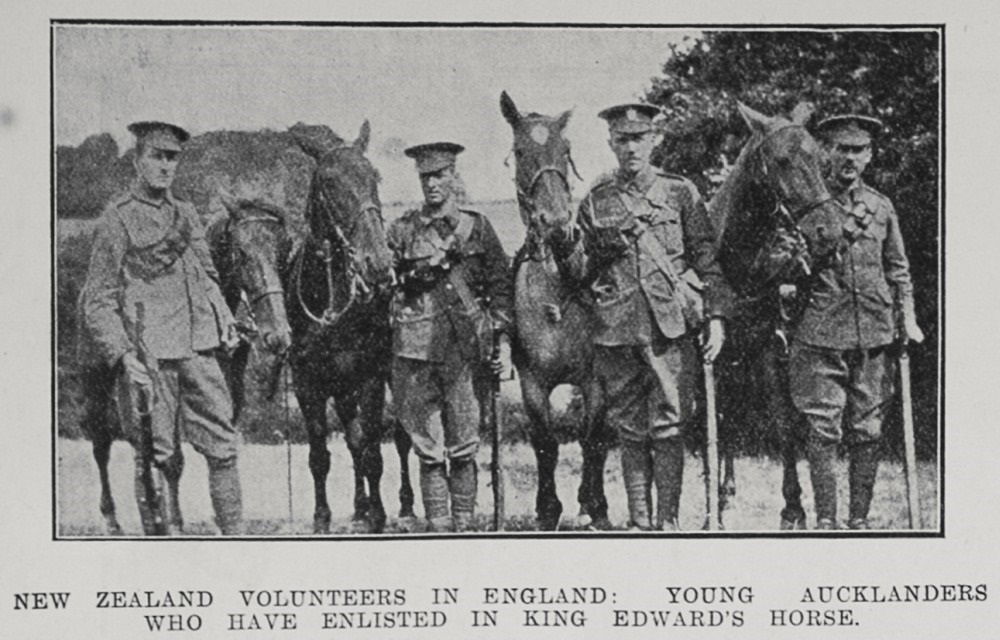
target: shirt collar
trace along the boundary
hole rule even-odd
[[[627,191],[632,190],[642,194],[646,193],[655,181],[656,175],[656,170],[650,165],[631,178],[626,177],[620,169],[616,175],[616,182],[620,188]]]
[[[440,208],[435,210],[431,210],[425,205],[421,211],[421,220],[425,227],[436,220],[448,217],[456,226],[459,220],[460,213],[453,199]]]

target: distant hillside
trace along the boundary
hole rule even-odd
[[[302,222],[311,174],[316,162],[300,149],[293,138],[291,131],[304,132],[320,144],[335,145],[344,141],[326,125],[305,125],[300,123],[284,132],[265,130],[252,132],[226,131],[209,132],[192,138],[185,146],[173,190],[177,196],[191,201],[203,216],[209,217],[218,211],[218,191],[224,189],[235,195],[261,198],[286,209],[294,221]],[[93,218],[99,215],[106,202],[116,193],[128,188],[134,177],[133,148],[122,155],[110,134],[103,133],[89,137],[78,147],[58,146],[56,154],[57,217],[62,218]]]

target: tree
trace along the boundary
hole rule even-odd
[[[941,232],[938,199],[941,35],[937,30],[802,31],[709,31],[687,46],[673,46],[661,77],[655,78],[646,99],[663,107],[669,118],[666,139],[657,154],[657,163],[694,180],[703,193],[710,194],[715,184],[712,179],[722,165],[721,154],[732,161],[750,134],[735,109],[737,100],[766,113],[786,113],[800,100],[812,101],[818,109],[815,120],[838,113],[862,113],[880,118],[886,126],[864,179],[894,200],[907,246],[916,292],[919,321],[930,339],[913,354],[915,409],[923,452],[932,452],[936,444],[937,400],[938,300]]]

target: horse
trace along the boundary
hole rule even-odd
[[[290,344],[290,330],[285,311],[279,277],[279,258],[288,239],[284,212],[279,208],[257,200],[242,199],[220,194],[226,213],[208,227],[206,237],[213,262],[220,277],[220,287],[233,314],[245,299],[258,333],[267,349],[280,354]],[[108,473],[110,450],[114,440],[122,436],[121,427],[112,412],[116,370],[106,363],[87,363],[80,376],[85,403],[81,429],[90,438],[101,484],[100,509],[109,535],[122,535],[122,529],[118,521]],[[234,400],[235,422],[245,402],[244,372],[252,344],[248,341],[242,341],[232,354],[219,356]],[[180,529],[182,522],[178,498],[178,477],[171,475],[168,488],[172,495],[171,504],[179,506],[170,516],[173,524]]]
[[[575,224],[568,171],[575,170],[563,131],[572,113],[568,110],[556,118],[536,113],[522,114],[505,90],[500,97],[501,112],[514,133],[515,178],[520,215],[527,229],[526,240],[514,259],[516,333],[512,353],[517,370],[529,425],[529,437],[536,456],[538,479],[535,512],[540,529],[556,530],[563,508],[556,494],[554,474],[560,446],[553,433],[549,397],[556,385],[573,384],[581,388],[585,417],[580,439],[583,452],[582,476],[578,494],[581,515],[589,517],[591,528],[610,529],[603,479],[608,449],[613,437],[604,422],[599,390],[593,372],[592,326],[588,300],[575,283],[563,279],[547,241],[554,229],[567,229]]]
[[[770,430],[779,436],[783,469],[782,493],[785,503],[781,516],[784,528],[804,528],[805,516],[796,466],[800,444],[799,414],[791,403],[787,368],[788,344],[798,310],[807,293],[812,260],[830,251],[823,238],[823,229],[837,229],[841,208],[829,194],[823,178],[825,153],[804,127],[812,112],[812,106],[804,103],[796,107],[788,118],[780,116],[769,117],[739,103],[737,108],[752,133],[725,181],[708,206],[718,237],[718,260],[737,297],[727,347],[723,353],[723,366],[728,367],[720,396],[729,404],[723,410],[727,433],[737,419],[752,411],[751,400],[764,397]],[[727,475],[735,495],[730,449]]]
[[[389,301],[394,279],[391,254],[387,244],[378,191],[379,174],[364,155],[370,138],[370,124],[365,121],[356,140],[349,144],[335,136],[322,139],[307,125],[290,130],[299,146],[316,161],[306,207],[307,235],[292,255],[284,273],[285,299],[293,335],[289,355],[295,394],[305,421],[309,444],[309,465],[314,481],[313,533],[329,533],[331,514],[326,492],[326,480],[330,467],[326,405],[332,396],[354,464],[355,487],[353,525],[356,531],[382,532],[387,520],[379,489],[383,467],[380,446],[385,395],[391,356],[391,332],[389,322]],[[405,509],[412,511],[412,489],[408,505],[400,495]]]

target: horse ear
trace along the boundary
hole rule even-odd
[[[366,152],[369,143],[371,130],[370,123],[367,119],[362,123],[358,138],[354,141],[353,146],[362,152]]]
[[[563,131],[568,123],[572,115],[572,109],[568,109],[570,110],[565,111],[557,118],[556,122],[556,126],[559,131]]]
[[[752,131],[760,133],[765,133],[773,122],[774,118],[763,114],[749,107],[741,102],[737,102],[737,107],[741,115],[748,126]]]
[[[794,124],[804,126],[809,121],[815,110],[815,106],[812,102],[806,101],[801,101],[795,106],[790,115],[790,119]]]
[[[501,111],[504,117],[511,126],[515,126],[520,121],[521,116],[514,102],[510,97],[505,90],[503,90],[500,97],[500,103]]]

